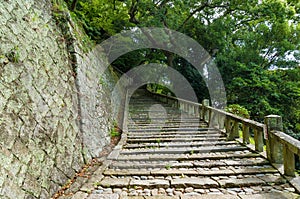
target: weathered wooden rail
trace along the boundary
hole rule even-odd
[[[209,106],[209,100],[203,100],[202,104],[189,101],[165,95],[154,93],[150,91],[154,98],[195,116],[199,116],[199,118],[205,121],[212,127],[219,129],[225,133],[226,133],[228,140],[232,140],[242,138],[243,144],[248,145],[250,142],[250,137],[253,137],[255,147],[255,151],[260,152],[258,153],[266,152],[268,160],[275,166],[278,168],[282,165],[284,175],[293,177],[296,175],[295,168],[295,156],[300,157],[300,141],[299,141],[284,133],[282,129],[282,120],[280,116],[272,115],[266,116],[264,124],[248,119],[243,118],[233,114]]]

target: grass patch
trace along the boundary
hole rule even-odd
[[[118,128],[114,127],[112,128],[110,133],[111,137],[116,137],[121,135],[121,133],[116,129]]]
[[[165,165],[165,168],[168,170],[172,169],[171,168],[171,166],[172,165],[169,164]]]
[[[191,150],[190,153],[190,155],[193,155],[194,154],[194,150]]]

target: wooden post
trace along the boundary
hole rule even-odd
[[[248,126],[245,124],[243,124],[243,144],[245,144],[245,145],[250,143],[250,137],[249,130],[249,126]]]
[[[284,166],[284,174],[288,176],[293,176],[294,178],[295,174],[295,156],[293,152],[289,150],[288,146],[285,145],[283,148],[283,152]]]
[[[273,130],[283,131],[282,120],[281,116],[275,115],[269,115],[265,117],[265,124],[267,129],[266,136],[266,143],[267,153],[267,157],[271,163],[275,163],[282,164],[283,161],[282,156],[282,145],[277,141],[275,137],[272,133]]]

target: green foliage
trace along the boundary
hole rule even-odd
[[[53,15],[56,21],[56,23],[60,25],[61,26],[66,24],[63,24],[67,22],[66,17],[66,13],[69,12],[67,7],[64,1],[62,0],[53,0],[52,3],[52,7]]]
[[[169,164],[168,164],[164,166],[166,167],[165,168],[168,170],[170,170],[172,166]]]
[[[96,43],[86,34],[82,24],[80,20],[78,18],[74,12],[71,12],[71,17],[73,22],[75,22],[76,26],[74,30],[75,38],[76,36],[77,41],[79,41],[81,45],[80,46],[84,53],[85,52],[89,52],[94,47]]]
[[[127,8],[125,4],[121,1],[115,0],[116,1],[106,0],[88,0],[90,1],[80,0],[75,13],[81,20],[85,29],[89,36],[90,36],[95,40],[99,42],[108,37],[119,32],[125,28],[130,27],[129,18]]]
[[[95,181],[93,184],[95,188],[96,188],[101,185],[101,182],[99,181]]]
[[[63,41],[64,40],[67,44],[68,45],[72,44],[72,41],[73,43],[75,38],[77,39],[76,40],[80,42],[79,48],[80,47],[83,51],[84,52],[88,52],[91,48],[95,46],[95,42],[91,40],[87,34],[86,34],[84,29],[83,29],[81,21],[78,18],[74,12],[70,12],[66,3],[62,0],[53,0],[52,4],[53,2],[52,9],[54,18],[57,24],[61,29],[64,35]],[[75,26],[72,25],[72,33],[69,32],[69,27],[66,25],[70,22],[71,18],[73,23],[74,22]]]
[[[231,0],[222,1],[218,0],[191,0],[187,1],[177,0],[160,1],[144,0],[78,0],[77,8],[73,15],[77,18],[91,38],[98,43],[119,32],[137,27],[165,27],[179,31],[193,38],[207,50],[213,57],[219,69],[225,84],[228,100],[228,104],[233,104],[230,111],[247,118],[250,114],[252,119],[262,122],[265,115],[276,114],[283,116],[285,124],[286,131],[297,137],[300,127],[299,112],[300,108],[299,89],[300,32],[299,16],[300,6],[299,1],[293,0],[263,0],[258,3],[257,1]],[[157,49],[142,49],[124,55],[114,62],[115,66],[125,72],[141,64],[154,63],[166,64],[176,69],[188,80],[195,91],[200,101],[210,96],[205,83],[195,68],[189,63],[177,55]],[[156,92],[167,94],[171,91],[159,85],[151,85]],[[164,38],[166,44],[173,45],[171,38]],[[288,68],[291,70],[279,70],[271,71],[270,68]],[[294,54],[295,60],[287,59],[287,54]],[[185,90],[187,85],[181,85],[179,89]],[[74,1],[68,1],[70,5]],[[164,73],[159,76],[166,76]]]
[[[240,105],[236,104],[233,104],[228,106],[227,105],[226,110],[227,112],[232,113],[241,117],[249,119],[250,118],[250,114],[248,110],[244,107]]]
[[[147,87],[150,91],[160,94],[172,96],[175,96],[173,92],[171,90],[164,86],[159,84],[150,84],[148,85],[147,86]]]
[[[108,83],[107,83],[105,78],[102,76],[99,78],[99,84],[105,87],[108,87]]]
[[[110,135],[112,136],[110,137],[115,137],[120,136],[120,133],[113,128],[111,131]]]
[[[10,61],[14,63],[18,63],[20,59],[20,51],[18,46],[15,46],[15,47],[11,49],[9,53],[6,54],[6,56],[8,59]]]

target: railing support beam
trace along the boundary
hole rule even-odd
[[[288,146],[285,145],[283,148],[283,152],[284,168],[284,174],[288,176],[293,176],[294,178],[295,174],[295,156],[293,152],[289,150]]]
[[[263,132],[257,129],[254,129],[254,134],[255,146],[255,150],[259,152],[263,152],[264,143],[263,140]]]
[[[234,138],[239,138],[240,137],[239,134],[239,122],[238,121],[234,121],[233,128],[233,134]]]
[[[247,145],[248,144],[250,143],[250,137],[249,130],[249,126],[245,124],[243,124],[243,144]]]
[[[209,106],[209,100],[208,99],[204,99],[202,102],[202,114],[200,115],[202,115],[201,119],[206,122],[206,119],[207,111],[206,107]]]
[[[271,163],[283,164],[282,153],[282,146],[271,132],[272,131],[274,130],[283,131],[282,120],[282,119],[280,116],[276,115],[270,115],[265,117],[265,124],[267,128],[266,143],[267,153],[267,157]]]

